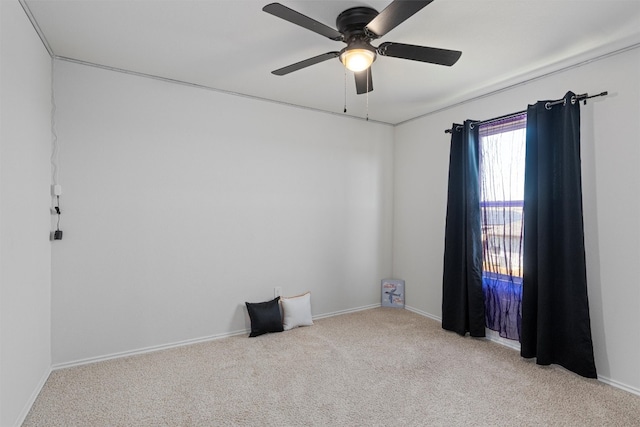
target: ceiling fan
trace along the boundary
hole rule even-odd
[[[290,65],[276,70],[271,73],[281,76],[333,58],[338,57],[347,69],[354,71],[357,95],[373,91],[371,65],[378,55],[424,62],[448,66],[455,64],[463,52],[458,51],[390,42],[385,42],[376,47],[370,42],[383,36],[433,1],[434,0],[395,0],[379,13],[371,7],[352,7],[339,14],[336,20],[338,31],[279,3],[272,3],[263,7],[263,11],[324,36],[332,40],[344,42],[348,45],[340,51],[328,52]]]

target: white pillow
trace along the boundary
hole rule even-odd
[[[283,313],[283,329],[286,331],[301,326],[308,326],[313,325],[310,300],[310,291],[302,295],[293,297],[284,297],[280,300],[282,305]]]

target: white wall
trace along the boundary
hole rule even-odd
[[[50,371],[51,361],[50,321],[51,288],[51,244],[48,239],[50,226],[50,166],[51,138],[50,127],[51,95],[50,58],[18,2],[2,0],[0,4],[1,25],[0,74],[1,111],[0,116],[0,370],[0,426],[11,426],[20,424]]]
[[[391,274],[393,127],[351,119],[56,60],[57,124],[59,139],[64,239],[53,250],[53,364],[59,365],[184,341],[239,332],[249,327],[244,303],[273,299],[273,287],[282,286],[284,296],[311,290],[313,315],[321,315],[380,303],[379,281]]]
[[[608,89],[610,96],[591,100],[582,108],[582,148],[583,196],[588,283],[592,330],[597,368],[600,378],[640,394],[640,331],[637,327],[640,310],[640,289],[637,269],[640,259],[640,208],[638,199],[640,183],[640,49],[635,49],[547,77],[506,91],[409,122],[396,128],[394,243],[394,275],[406,279],[406,302],[412,309],[437,318],[441,317],[441,294],[449,146],[449,136],[442,132],[452,124],[468,118],[481,120],[521,110],[538,100],[561,98],[568,91],[594,94]]]

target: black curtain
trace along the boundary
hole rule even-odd
[[[472,337],[485,337],[485,320],[484,299],[482,285],[482,246],[478,174],[479,168],[478,137],[478,126],[474,126],[472,121],[465,121],[463,126],[454,124],[452,128],[445,240],[442,311],[442,328],[464,335],[468,332]]]
[[[529,106],[527,112],[524,226],[524,254],[521,347],[521,355],[526,358],[535,358],[539,365],[558,364],[580,375],[591,378],[597,378],[593,352],[588,303],[583,228],[580,147],[580,113],[579,102],[572,103],[571,99],[574,94],[570,91],[565,97],[565,104],[550,106],[548,101],[541,101]]]

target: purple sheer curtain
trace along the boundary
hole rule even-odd
[[[526,113],[497,121],[480,125],[480,196],[483,254],[483,268],[482,281],[485,305],[485,323],[488,328],[499,332],[501,337],[520,341],[521,324],[523,223],[526,117]]]

